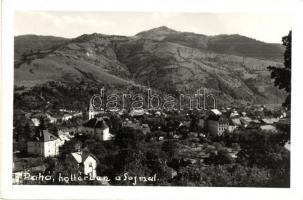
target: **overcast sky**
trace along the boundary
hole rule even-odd
[[[44,35],[50,35],[71,38],[84,34],[99,33],[130,36],[142,31],[161,26],[165,26],[180,31],[193,32],[207,35],[230,34],[239,34],[267,42],[277,43],[281,43],[281,37],[287,34],[291,27],[291,15],[271,13],[269,14],[240,14],[188,13],[174,13],[122,12],[59,12],[49,11],[45,12],[29,11],[19,11],[15,13],[15,35],[31,34]]]

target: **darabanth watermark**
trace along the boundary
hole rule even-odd
[[[94,110],[121,110],[129,108],[132,110],[139,110],[143,109],[154,110],[195,110],[207,110],[207,108],[216,108],[217,101],[214,95],[210,93],[205,89],[199,89],[192,95],[188,94],[184,94],[180,93],[177,98],[171,95],[159,95],[158,93],[154,93],[151,88],[147,89],[146,93],[141,93],[129,94],[131,93],[113,94],[105,95],[105,88],[100,88],[100,94],[95,94],[91,97],[90,102]]]

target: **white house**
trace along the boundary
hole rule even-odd
[[[130,116],[134,117],[135,116],[141,116],[145,114],[145,111],[142,109],[135,109],[130,112]]]
[[[291,148],[290,145],[290,141],[287,141],[284,146],[284,148],[288,150],[289,152]]]
[[[38,127],[40,124],[40,120],[36,118],[32,118],[31,120],[35,127]]]
[[[247,127],[252,121],[253,120],[249,117],[245,116],[246,117],[240,117],[240,119],[241,123],[245,126],[243,127]]]
[[[70,141],[72,137],[73,139],[74,135],[71,135],[70,132],[64,129],[61,129],[57,131],[59,132],[57,133],[60,140],[60,143],[58,144],[62,145],[66,142]]]
[[[57,118],[53,117],[47,113],[46,116],[48,118],[51,124],[52,123],[56,123],[57,122]]]
[[[62,142],[59,138],[52,134],[47,130],[44,130],[40,132],[39,135],[34,136],[32,139],[27,142],[27,152],[33,154],[39,155],[45,157],[51,157],[59,155],[59,148],[62,144]]]
[[[76,128],[62,128],[64,129],[60,129],[59,128],[58,133],[59,138],[60,136],[64,136],[69,139],[75,137],[75,133],[79,132],[78,131],[78,129]]]
[[[223,114],[217,109],[212,109],[210,110],[212,114],[219,116]]]
[[[156,115],[161,116],[161,112],[160,111],[156,111],[155,114]]]
[[[229,125],[227,129],[229,133],[230,132],[231,133],[235,131],[233,130],[235,130],[239,127],[234,125]]]
[[[238,117],[239,115],[239,113],[235,110],[234,110],[230,113],[230,117]]]
[[[71,153],[71,157],[78,165],[79,166],[83,166],[82,171],[83,169],[82,173],[91,177],[94,178],[96,177],[96,170],[98,162],[98,159],[91,153],[84,151],[81,151],[77,152]]]
[[[64,114],[62,118],[62,121],[66,121],[72,119],[73,117],[73,115],[69,114]]]
[[[260,128],[261,130],[266,131],[272,132],[276,133],[277,131],[276,127],[272,125],[261,125]]]
[[[241,126],[242,125],[240,119],[238,118],[232,118],[230,121],[233,126]]]
[[[83,113],[81,112],[77,112],[72,115],[74,117],[78,117],[83,115]]]

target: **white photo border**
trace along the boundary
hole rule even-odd
[[[302,118],[302,104],[303,100],[302,95],[302,78],[300,77],[303,73],[302,67],[303,37],[303,2],[298,0],[221,0],[140,0],[25,0],[2,0],[1,55],[1,147],[0,198],[9,199],[154,199],[222,199],[226,200],[231,199],[235,200],[238,199],[252,200],[259,199],[303,199],[302,180],[302,157],[301,152],[303,152],[302,137],[303,137],[301,124]],[[160,187],[156,186],[150,187],[94,186],[28,186],[12,185],[12,130],[13,114],[12,110],[13,106],[13,81],[14,23],[14,12],[18,10],[30,10],[41,11],[45,10],[108,11],[171,12],[196,12],[229,13],[289,13],[293,14],[293,23],[292,80],[292,106],[291,139],[291,188],[282,189],[274,188],[237,188],[193,187]]]

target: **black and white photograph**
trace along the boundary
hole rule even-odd
[[[11,57],[1,56],[8,67],[2,66],[1,97],[3,101],[1,115],[2,136],[11,140],[1,139],[7,150],[1,160],[1,169],[7,169],[3,176],[12,178],[5,187],[12,191],[16,188],[28,195],[27,188],[34,187],[37,194],[50,188],[64,191],[79,190],[79,197],[83,198],[82,187],[91,191],[119,189],[133,191],[148,188],[155,193],[169,189],[194,189],[197,196],[200,189],[204,191],[223,188],[230,190],[252,189],[263,191],[269,190],[287,193],[294,190],[295,170],[299,170],[299,165],[294,164],[293,154],[297,155],[298,140],[292,139],[301,132],[293,126],[294,121],[298,122],[298,107],[293,103],[298,93],[299,84],[293,85],[294,68],[299,62],[293,57],[295,44],[293,39],[298,37],[294,16],[289,12],[265,12],[268,7],[264,6],[262,12],[249,12],[244,10],[240,12],[199,9],[193,11],[168,9],[127,9],[69,9],[64,2],[61,10],[54,7],[29,9],[16,9],[11,12],[10,32],[4,38],[10,38],[10,47],[2,45],[1,51],[12,51]],[[127,198],[113,193],[113,199]],[[66,198],[57,193],[53,192],[56,198]],[[10,65],[11,73],[5,76]],[[91,195],[96,192],[86,192]]]
[[[56,185],[196,186],[221,187],[290,187],[291,56],[291,27],[289,16],[273,15],[194,13],[75,12],[20,12],[15,12],[14,67],[13,169],[13,184]],[[255,33],[240,31],[248,26],[261,30]]]

